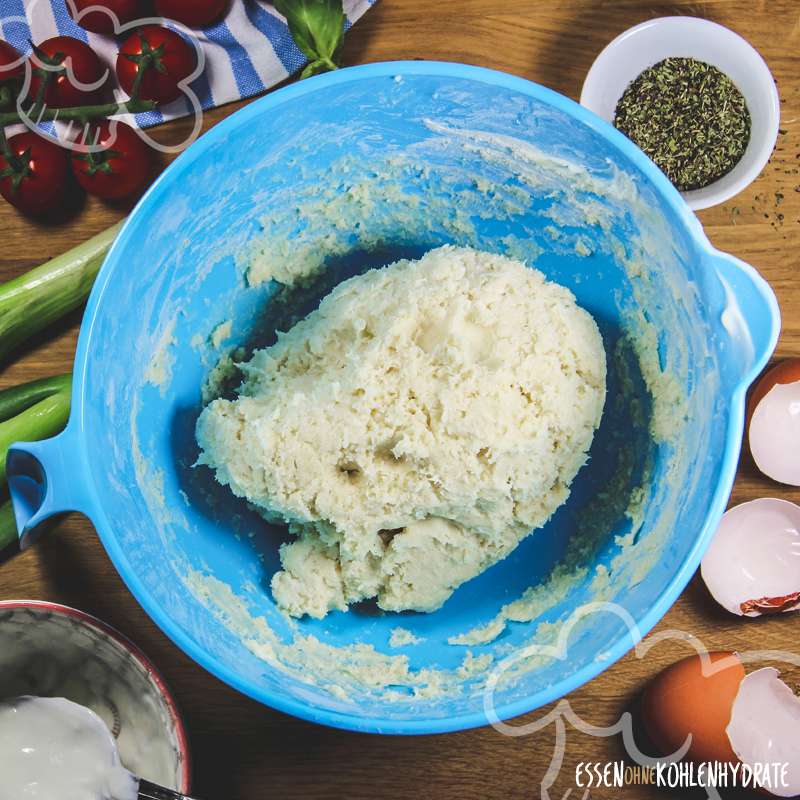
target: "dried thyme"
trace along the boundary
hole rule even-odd
[[[667,58],[642,72],[627,88],[616,106],[614,124],[640,147],[661,169],[679,190],[685,191],[704,187],[726,174],[739,162],[749,142],[751,119],[744,97],[730,78],[715,67],[692,58]]]

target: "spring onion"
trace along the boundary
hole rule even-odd
[[[18,441],[34,441],[44,439],[57,434],[66,424],[70,410],[72,374],[67,374],[30,382],[0,391],[0,486],[5,490],[6,476],[6,456],[11,445]],[[0,563],[8,555],[16,552],[17,530],[11,500],[0,505]]]
[[[0,486],[4,491],[6,482],[6,458],[10,446],[18,441],[36,441],[53,436],[62,430],[68,419],[70,408],[72,374],[67,374],[30,382],[0,391]],[[0,506],[0,562],[16,551],[17,529],[11,501],[7,501]]]
[[[42,400],[58,392],[69,392],[71,384],[71,374],[66,374],[33,381],[0,391],[0,423],[8,420]]]
[[[0,485],[4,485],[6,478],[6,457],[10,446],[17,441],[36,441],[53,436],[63,428],[69,416],[71,396],[71,373],[53,378],[32,382],[0,391],[0,443]]]
[[[11,555],[13,551],[18,550],[18,537],[15,519],[11,501],[9,499],[0,506],[0,564],[4,560],[6,555]]]
[[[102,263],[121,226],[121,222],[73,249],[0,286],[0,359],[5,358],[27,339],[76,308],[87,298]],[[19,441],[36,441],[54,436],[63,429],[69,417],[71,398],[71,373],[29,382],[0,391],[0,492],[6,492],[6,456],[11,445]],[[0,507],[0,562],[17,550],[17,531],[11,500],[6,500]]]
[[[0,359],[4,359],[23,342],[79,306],[87,297],[106,254],[121,226],[120,222],[67,252],[0,286]]]

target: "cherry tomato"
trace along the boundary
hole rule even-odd
[[[160,16],[175,20],[191,28],[202,28],[207,27],[221,18],[227,9],[228,0],[156,0],[155,5],[157,12]]]
[[[9,138],[7,143],[11,154],[10,161],[0,152],[0,193],[5,199],[25,213],[40,214],[50,210],[58,204],[62,197],[66,186],[68,173],[67,156],[65,150],[46,139],[34,133],[26,131]]]
[[[102,151],[91,153],[71,152],[72,170],[79,184],[90,194],[107,199],[117,199],[131,194],[141,188],[149,178],[151,163],[151,150],[131,127],[121,122],[111,123],[105,119],[89,131],[86,142],[104,147]]]
[[[21,79],[24,77],[24,66],[22,62],[21,55],[12,45],[0,39],[0,82]],[[9,67],[13,64],[17,65],[12,68]]]
[[[116,67],[119,84],[130,96],[138,73],[149,61],[151,65],[145,72],[140,85],[140,98],[166,104],[180,96],[179,82],[189,76],[198,64],[194,48],[178,33],[168,28],[155,25],[147,25],[138,29],[124,42],[117,57]]]
[[[140,0],[67,0],[67,7],[70,14],[80,26],[89,31],[105,34],[115,34],[114,20],[111,14],[115,15],[118,24],[123,25],[136,19],[141,15]],[[84,12],[86,8],[99,6],[112,14],[99,10]]]
[[[44,61],[51,64],[63,64],[62,68],[51,76],[45,95],[45,105],[57,108],[96,104],[102,99],[103,86],[92,89],[84,89],[74,83],[95,84],[106,76],[107,71],[97,55],[86,43],[68,36],[59,36],[47,40],[36,46],[35,51],[30,57],[32,71],[29,95],[32,99],[36,98],[41,84],[41,76],[37,74]]]

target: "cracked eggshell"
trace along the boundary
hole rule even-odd
[[[800,358],[793,358],[782,362],[766,372],[756,384],[748,401],[747,418],[748,445],[757,467],[764,475],[784,484],[800,486]]]
[[[767,785],[764,781],[761,786],[777,797],[793,797],[800,794],[800,700],[780,678],[777,670],[773,668],[762,668],[751,673],[742,680],[732,706],[730,721],[726,729],[726,733],[735,754],[741,762],[750,766],[778,763],[787,765],[785,785]]]
[[[725,731],[730,721],[732,705],[745,674],[742,663],[736,654],[729,652],[712,652],[707,654],[690,656],[667,667],[648,684],[642,696],[641,709],[642,723],[647,734],[662,755],[668,756],[680,750],[691,734],[691,740],[684,759],[698,763],[713,761],[736,763],[737,759]]]
[[[800,609],[800,506],[784,500],[773,498],[762,498],[735,506],[724,514],[716,533],[701,563],[701,575],[710,593],[719,604],[733,614],[751,617]]]

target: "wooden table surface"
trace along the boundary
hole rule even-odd
[[[156,662],[173,688],[189,726],[194,762],[194,792],[207,800],[253,800],[279,798],[539,798],[540,784],[550,761],[555,735],[554,726],[533,735],[510,739],[489,727],[455,734],[411,738],[356,735],[315,726],[272,711],[240,695],[202,670],[171,644],[127,592],[86,519],[71,514],[39,545],[0,568],[0,598],[44,598],[82,608],[114,625],[140,645]],[[761,176],[736,199],[699,215],[713,244],[756,266],[774,286],[783,312],[783,330],[776,357],[800,356],[800,2],[796,0],[714,0],[661,3],[632,0],[458,0],[383,0],[349,32],[343,58],[346,65],[394,59],[435,59],[467,62],[520,74],[576,99],[591,61],[608,41],[630,26],[658,15],[683,14],[707,17],[742,33],[763,55],[777,80],[782,106],[781,130],[775,153]],[[126,209],[88,199],[58,223],[38,224],[22,217],[0,201],[0,279],[7,279],[80,242],[122,217]],[[797,615],[744,622],[714,607],[697,574],[656,630],[675,628],[695,634],[711,649],[789,649],[798,643]],[[658,645],[644,660],[629,655],[568,698],[577,712],[594,724],[611,724],[629,706],[649,676],[691,651],[687,645]],[[3,386],[70,369],[81,314],[77,313],[6,367],[0,377]],[[595,738],[568,728],[565,761],[551,794],[555,799],[574,786],[576,762],[616,760],[624,754],[618,738]],[[731,502],[769,495],[800,501],[800,491],[782,488],[759,476],[748,460],[743,458]],[[666,792],[634,787],[592,790],[592,798],[657,798]],[[208,128],[243,104],[235,103],[205,115]],[[177,136],[187,125],[176,121],[164,135]],[[515,721],[519,724],[536,718],[539,712]]]

